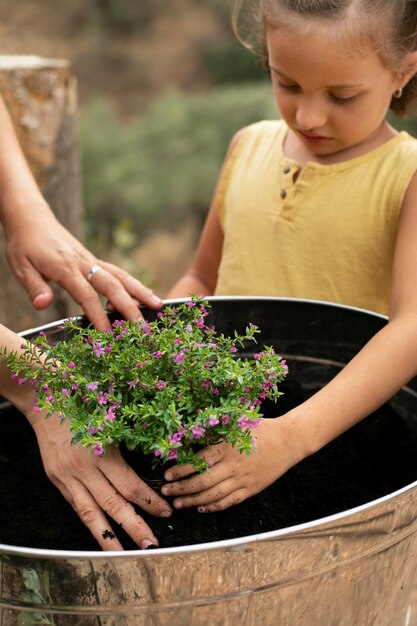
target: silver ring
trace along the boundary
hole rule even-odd
[[[93,265],[95,266],[92,266],[87,275],[87,279],[91,284],[92,280],[92,279],[95,273],[103,269],[102,267],[98,265]]]

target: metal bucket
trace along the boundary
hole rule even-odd
[[[417,522],[416,483],[407,477],[398,489],[375,500],[318,520],[273,531],[225,541],[147,551],[110,552],[49,550],[0,544],[0,626],[41,623],[63,626],[403,626],[410,626],[410,603],[416,580]],[[362,310],[320,302],[290,299],[289,298],[211,298],[216,327],[224,332],[243,327],[250,321],[261,326],[263,343],[275,346],[288,361],[291,373],[303,387],[326,384],[386,322],[386,318]],[[406,426],[408,432],[417,430],[416,380],[412,382],[390,401],[398,416],[398,427]],[[30,574],[48,582],[48,595],[37,601],[27,591]],[[53,338],[59,335],[56,323],[42,328]],[[390,462],[389,442],[386,449],[386,463]],[[414,473],[417,480],[417,453]]]

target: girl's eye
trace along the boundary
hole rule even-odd
[[[330,94],[330,97],[333,102],[339,105],[347,105],[353,103],[357,98],[357,96],[352,96],[344,98],[343,98]]]
[[[281,88],[290,91],[294,91],[300,88],[295,83],[294,85],[290,85],[283,83],[278,80],[277,81],[277,86]]]

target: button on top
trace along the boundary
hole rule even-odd
[[[290,173],[291,169],[289,165],[286,165],[283,170],[284,174],[286,174]]]
[[[287,191],[284,189],[282,189],[280,195],[282,199],[285,199],[287,195]]]

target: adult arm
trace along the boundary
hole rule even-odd
[[[53,301],[53,293],[48,283],[52,281],[64,288],[81,307],[96,327],[103,330],[110,325],[97,294],[103,295],[125,318],[135,320],[141,317],[137,304],[142,303],[152,308],[160,308],[162,301],[149,289],[124,270],[97,258],[90,252],[59,223],[38,188],[19,145],[11,120],[4,103],[0,97],[0,218],[6,235],[6,256],[11,269],[19,282],[27,291],[34,307],[38,309],[46,309]],[[95,273],[91,283],[87,280],[88,272],[95,265],[102,266],[102,271]]]
[[[112,530],[108,517],[121,524],[138,546],[145,549],[151,545],[158,545],[158,541],[150,528],[136,512],[132,503],[154,515],[168,517],[172,511],[168,503],[157,494],[141,480],[122,458],[117,448],[112,447],[104,457],[96,457],[79,444],[72,445],[70,432],[66,423],[61,424],[57,413],[46,419],[43,413],[36,413],[33,407],[35,398],[34,392],[29,383],[19,385],[18,381],[12,380],[10,371],[0,359],[0,394],[11,401],[28,419],[36,434],[46,474],[68,501],[95,538],[103,550],[123,550],[122,546]],[[21,352],[22,338],[0,324],[0,346],[8,351]]]

